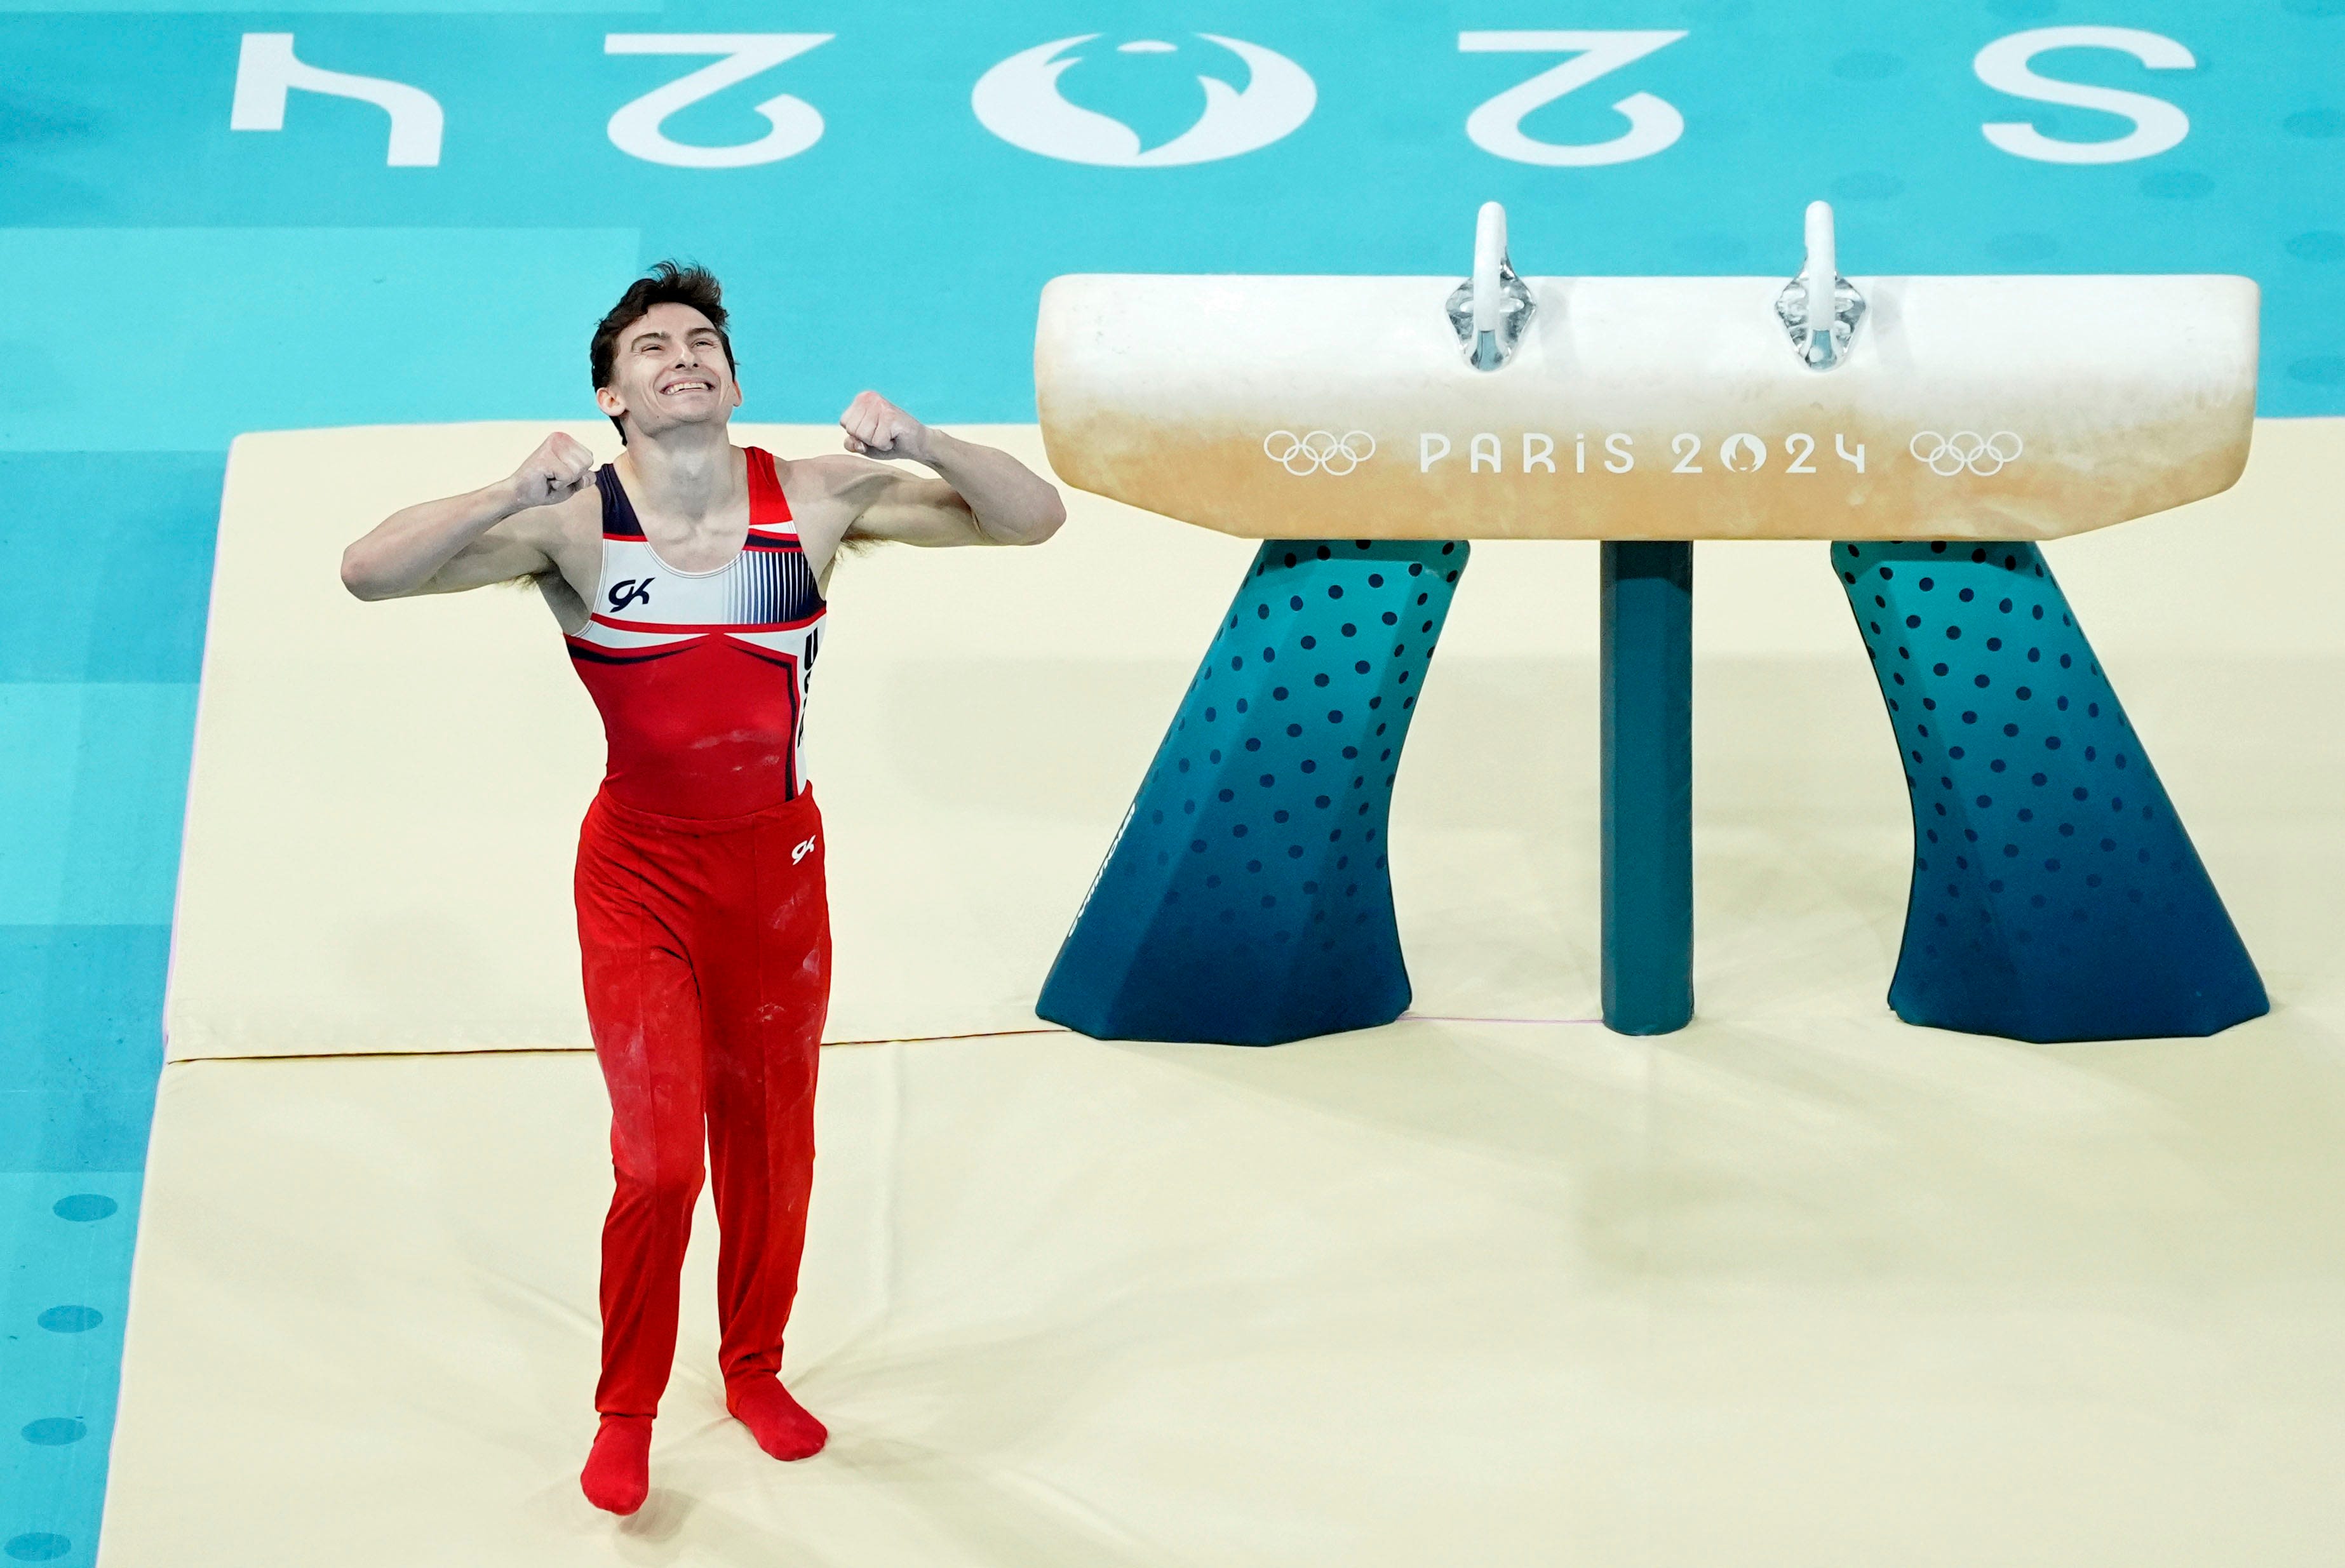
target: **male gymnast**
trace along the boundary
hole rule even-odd
[[[847,453],[789,461],[731,443],[727,421],[741,402],[718,282],[704,269],[663,262],[629,288],[594,332],[589,351],[596,400],[624,441],[617,461],[603,467],[570,435],[552,434],[510,477],[470,493],[401,509],[345,550],[341,579],[366,601],[532,580],[556,620],[607,732],[607,772],[582,825],[574,884],[585,1002],[611,1103],[615,1192],[603,1229],[598,1428],[580,1482],[596,1507],[626,1515],[646,1498],[651,1424],[675,1359],[680,1266],[708,1147],[719,1235],[718,1294],[726,1406],[776,1460],[811,1456],[828,1435],[777,1379],[807,1221],[818,1037],[827,1011],[830,947],[821,822],[805,774],[802,741],[807,680],[821,643],[827,576],[842,543],[867,539],[930,546],[1041,543],[1065,518],[1057,491],[1007,454],[933,430],[871,390],[858,395],[840,418]],[[913,474],[872,459],[912,459],[939,477]]]

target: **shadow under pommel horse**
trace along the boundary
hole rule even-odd
[[[1885,700],[1911,793],[1915,855],[1903,945],[1888,1000],[1906,1022],[2040,1041],[2211,1034],[2269,1008],[2255,968],[2035,541],[2140,518],[2228,489],[2245,467],[2255,411],[2258,289],[2232,277],[1840,277],[1828,206],[1808,208],[1805,265],[1794,279],[1518,278],[1496,203],[1481,208],[1471,278],[1068,275],[1043,290],[1036,349],[1038,406],[1050,461],[1068,483],[1198,525],[1264,541],[1202,663],[1041,990],[1041,1014],[1093,1037],[1264,1044],[1392,1021],[1410,1001],[1386,873],[1387,806],[1410,719],[1472,539],[1601,539],[1603,1008],[1607,1024],[1631,1035],[1674,1031],[1691,1018],[1690,601],[1694,539],[1814,539],[1829,546]]]

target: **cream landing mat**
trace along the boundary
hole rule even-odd
[[[836,1433],[827,1452],[793,1466],[767,1461],[719,1408],[706,1214],[688,1268],[680,1363],[656,1429],[652,1501],[630,1522],[594,1513],[574,1484],[593,1424],[594,1234],[608,1188],[598,1078],[584,1053],[192,1062],[171,1068],[150,1171],[102,1555],[106,1568],[798,1563],[851,1568],[1421,1568],[1428,1563],[1609,1568],[2319,1568],[2345,1524],[2345,1084],[2337,1027],[2279,1015],[2218,1040],[2046,1049],[1854,1021],[1716,1025],[1644,1042],[1589,1027],[1412,1023],[1268,1050],[1104,1045],[1061,1034],[826,1051],[813,1229],[785,1375]]]
[[[595,1232],[610,1185],[595,1064],[578,1027],[566,866],[598,764],[593,716],[542,608],[517,595],[359,606],[331,579],[340,545],[401,500],[494,478],[544,427],[308,432],[239,443],[216,591],[169,1018],[103,1549],[107,1568],[229,1564],[1310,1565],[1585,1563],[1592,1568],[2325,1566],[2345,1517],[2345,813],[2339,423],[2267,424],[2238,491],[2048,550],[2267,979],[2275,1012],[2215,1039],[2042,1047],[1906,1028],[1884,1009],[1909,864],[1903,794],[1878,699],[1820,545],[1704,545],[1697,561],[1697,1024],[1680,1036],[1629,1041],[1582,1022],[1596,1011],[1594,550],[1532,543],[1476,550],[1401,779],[1394,873],[1421,1018],[1266,1051],[1094,1043],[1054,1031],[827,1050],[813,1234],[787,1373],[838,1435],[803,1465],[766,1462],[716,1405],[707,1225],[687,1269],[685,1337],[643,1515],[613,1522],[576,1495],[594,1374]],[[812,743],[834,849],[841,1039],[1034,1029],[1032,993],[1247,554],[1244,544],[1080,499],[1062,539],[1041,551],[875,552],[841,566]],[[826,444],[805,430],[753,432],[788,451]]]

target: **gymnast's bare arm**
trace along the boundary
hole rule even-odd
[[[535,579],[550,598],[561,591],[578,600],[580,622],[599,566],[600,501],[593,479],[595,459],[584,444],[559,431],[546,439],[513,475],[473,492],[402,508],[344,550],[340,573],[346,589],[363,601],[453,592],[524,578]]]
[[[1050,539],[1065,521],[1065,509],[1057,489],[1007,453],[932,430],[873,391],[858,396],[839,420],[849,453],[788,463],[786,485],[810,561],[825,570],[840,542],[888,541],[924,546],[1040,544]],[[908,459],[931,469],[937,477],[910,473],[873,459]]]

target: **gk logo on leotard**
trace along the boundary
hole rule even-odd
[[[647,578],[641,580],[622,580],[613,584],[608,594],[613,613],[624,612],[630,605],[638,602],[649,604],[649,588],[653,580]]]
[[[799,864],[816,846],[817,837],[812,836],[793,847],[791,856],[794,865]]]

